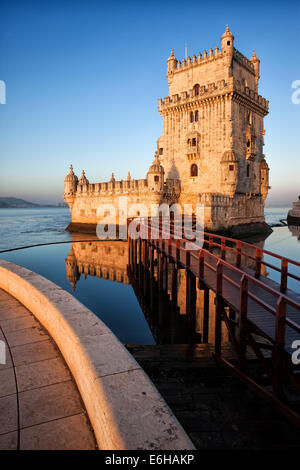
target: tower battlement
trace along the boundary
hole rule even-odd
[[[257,106],[258,110],[264,115],[268,114],[269,102],[255,91],[251,89],[240,81],[231,76],[226,83],[224,79],[222,79],[217,82],[208,83],[199,87],[197,91],[193,88],[187,91],[183,91],[167,97],[163,99],[158,99],[158,109],[161,114],[166,110],[170,110],[174,107],[176,108],[181,105],[185,105],[189,108],[193,103],[196,107],[203,101],[221,96],[225,96],[230,93],[237,92],[245,98],[252,101]]]

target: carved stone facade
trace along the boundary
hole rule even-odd
[[[167,62],[167,76],[169,87],[169,96],[158,101],[158,109],[163,118],[163,133],[157,142],[157,150],[154,161],[147,174],[146,179],[134,180],[129,176],[127,180],[115,181],[114,176],[108,183],[89,184],[84,174],[78,181],[72,170],[66,178],[64,198],[72,210],[72,223],[96,224],[99,220],[97,210],[98,204],[109,203],[114,204],[118,211],[119,197],[125,195],[128,199],[128,208],[131,204],[142,203],[148,206],[164,202],[170,205],[175,202],[192,205],[194,212],[197,204],[204,204],[204,223],[206,229],[218,231],[257,224],[262,227],[264,223],[264,204],[269,188],[268,174],[269,170],[263,153],[264,135],[263,118],[268,114],[268,101],[258,94],[259,70],[260,61],[254,53],[249,60],[234,48],[234,37],[227,27],[221,39],[221,47],[180,61],[175,58],[173,50]],[[137,211],[128,215],[139,215]]]

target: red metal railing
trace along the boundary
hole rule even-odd
[[[137,262],[137,255],[142,263],[147,265],[147,253],[145,246],[152,247],[162,254],[188,270],[202,282],[207,282],[209,272],[214,273],[215,279],[214,284],[208,286],[216,295],[215,356],[257,392],[276,402],[280,409],[298,425],[299,417],[292,411],[285,406],[281,399],[283,391],[284,378],[288,377],[300,392],[300,386],[291,369],[291,346],[289,338],[293,337],[293,331],[300,335],[300,304],[291,297],[292,291],[282,292],[285,280],[289,274],[287,268],[281,278],[281,284],[277,289],[267,285],[261,273],[261,264],[278,269],[269,263],[263,263],[262,254],[274,255],[274,257],[282,260],[282,265],[286,266],[290,263],[300,267],[300,263],[282,257],[242,241],[205,232],[198,232],[202,236],[201,240],[207,244],[208,250],[197,245],[195,250],[186,249],[186,245],[191,242],[184,238],[175,238],[174,228],[165,230],[163,223],[147,219],[135,220],[135,226],[139,225],[140,235],[139,248],[136,240],[129,240],[131,248],[129,251],[133,264]],[[245,372],[247,345],[251,346],[270,381],[273,389],[272,396],[251,380]],[[221,321],[225,322],[238,358],[238,368],[222,358],[221,331]],[[273,366],[271,370],[265,359],[258,342],[253,336],[254,333],[267,339],[272,348]],[[260,322],[261,315],[253,315],[258,306],[266,312],[271,313],[274,319],[273,324],[273,334],[265,330],[264,324]],[[242,270],[241,256],[251,259],[255,262],[255,269],[253,275]],[[226,305],[234,309],[239,316],[238,322],[228,318],[224,309]],[[232,300],[237,295],[229,296],[228,291],[224,294],[224,282],[231,286],[233,292],[238,292],[238,302]],[[236,266],[225,260],[228,249],[236,254]],[[256,253],[255,258],[243,251],[243,247],[252,248]],[[296,322],[286,314],[288,307],[293,314],[297,314]],[[218,247],[221,251],[220,256],[212,253],[212,247]],[[235,328],[239,328],[239,340],[235,334]],[[228,242],[235,244],[235,248],[226,246]],[[253,302],[249,313],[249,301]],[[296,279],[300,280],[297,276],[290,276]],[[268,319],[269,324],[272,325],[272,320]],[[157,273],[160,277],[160,268]],[[215,238],[220,241],[215,243]]]
[[[211,250],[215,247],[221,249],[221,258],[226,259],[226,252],[231,252],[236,254],[236,266],[241,266],[243,257],[255,262],[255,275],[258,279],[262,272],[262,265],[280,273],[280,291],[285,293],[288,286],[288,278],[294,279],[300,283],[300,277],[288,270],[290,265],[300,268],[300,262],[284,257],[246,242],[228,237],[207,232],[183,228],[180,224],[180,230],[175,233],[176,225],[176,220],[174,225],[173,221],[167,218],[169,221],[166,225],[163,218],[136,218],[136,222],[146,223],[150,225],[152,231],[156,229],[161,233],[162,228],[168,225],[169,230],[164,230],[168,236],[169,231],[173,236],[184,239],[189,235],[192,236],[204,244],[208,245],[208,249]],[[272,264],[263,259],[263,255],[267,255],[280,261],[281,267]],[[242,249],[247,248],[253,252],[253,256]],[[147,231],[147,236],[150,234]]]

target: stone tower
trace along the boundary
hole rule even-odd
[[[254,53],[249,60],[234,48],[234,37],[228,26],[221,38],[221,50],[217,47],[181,61],[175,58],[173,51],[167,61],[167,76],[170,96],[158,102],[159,111],[163,118],[163,134],[157,141],[160,160],[167,177],[179,179],[181,189],[180,204],[201,202],[207,207],[207,228],[218,230],[223,228],[221,220],[228,220],[230,225],[264,223],[264,202],[268,192],[268,167],[263,154],[263,145],[264,135],[263,118],[268,112],[268,102],[258,94],[259,70],[259,60]]]
[[[167,73],[169,96],[158,101],[158,109],[163,119],[163,132],[157,141],[157,152],[145,178],[136,180],[129,175],[126,180],[116,180],[113,174],[109,182],[90,183],[83,172],[79,180],[71,168],[65,179],[64,197],[72,212],[72,222],[68,229],[93,231],[101,218],[98,211],[100,204],[111,204],[115,210],[118,224],[125,223],[128,216],[139,216],[141,212],[137,205],[141,204],[151,213],[151,206],[164,203],[170,206],[177,202],[185,210],[184,204],[190,204],[195,213],[197,203],[204,206],[204,225],[206,229],[217,231],[246,231],[254,229],[260,231],[267,228],[264,218],[264,205],[269,189],[269,169],[263,153],[264,133],[263,119],[268,114],[268,101],[258,94],[260,71],[260,62],[255,53],[248,59],[234,47],[234,36],[227,26],[221,38],[221,49],[217,47],[181,61],[176,58],[173,51],[167,61]],[[129,214],[120,205],[120,198],[126,198]]]

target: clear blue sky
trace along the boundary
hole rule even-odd
[[[247,56],[251,56],[254,48],[261,61],[260,93],[270,100],[270,114],[265,120],[266,135],[264,151],[271,169],[270,175],[272,188],[268,201],[272,204],[288,203],[300,194],[299,131],[300,105],[291,104],[291,83],[300,78],[299,55],[299,2],[255,1],[247,2],[213,1],[138,1],[44,1],[9,0],[0,2],[0,79],[6,82],[8,102],[0,107],[0,196],[15,196],[34,201],[55,203],[62,200],[63,181],[71,161],[77,174],[84,168],[91,182],[107,180],[114,171],[116,178],[125,178],[129,169],[133,177],[143,178],[150,164],[156,147],[156,139],[162,134],[162,119],[157,111],[157,98],[167,96],[166,61],[172,47],[178,59],[184,58],[184,45],[187,41],[189,55],[218,46],[227,22],[235,36],[235,47]]]

